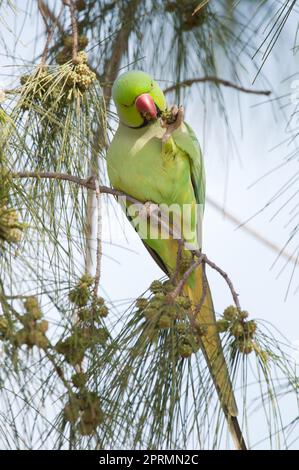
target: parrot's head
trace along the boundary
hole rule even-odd
[[[165,111],[166,103],[165,98],[161,89],[151,76],[141,71],[128,71],[117,78],[112,88],[112,96],[115,103],[120,121],[129,127],[138,128],[151,122],[156,120],[164,109]]]

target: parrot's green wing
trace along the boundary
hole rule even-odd
[[[182,126],[173,133],[173,140],[178,148],[188,155],[190,163],[191,179],[196,200],[198,205],[197,222],[197,234],[198,244],[201,249],[202,242],[202,221],[205,204],[205,174],[204,163],[200,145],[194,132],[190,126],[185,121],[184,126]]]
[[[184,127],[177,130],[173,133],[173,138],[176,145],[188,155],[190,160],[191,176],[193,186],[196,199],[198,204],[205,204],[205,177],[204,164],[201,149],[199,143],[195,134],[191,127],[185,122]]]

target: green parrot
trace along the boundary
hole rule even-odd
[[[119,118],[119,125],[107,153],[107,166],[110,182],[114,188],[143,203],[151,203],[175,208],[172,213],[180,214],[183,239],[197,249],[201,249],[202,217],[197,207],[203,208],[205,201],[205,179],[203,159],[198,141],[193,131],[182,119],[165,131],[159,118],[166,109],[166,101],[163,92],[157,83],[147,74],[142,71],[129,71],[119,76],[112,87],[112,95]],[[236,446],[239,450],[247,450],[237,418],[238,411],[217,328],[211,293],[203,272],[200,264],[188,279],[184,287],[184,292],[190,299],[194,308],[200,304],[200,311],[196,313],[198,322],[205,326],[206,334],[201,337],[201,349],[203,353]],[[172,237],[153,236],[152,233],[142,236],[145,245],[157,263],[169,277],[173,274],[177,264],[179,243],[172,230]],[[206,286],[204,300],[202,302],[203,286]],[[177,217],[172,217],[172,228]],[[191,208],[189,212],[184,210],[186,206]],[[184,256],[189,255],[184,247]]]

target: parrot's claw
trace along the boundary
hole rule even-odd
[[[165,122],[167,121],[161,120],[161,126],[166,129],[166,131],[162,138],[162,142],[165,143],[171,136],[174,131],[180,127],[184,120],[184,108],[181,106],[179,107],[175,105],[171,108],[171,112],[174,119],[175,118],[174,122],[169,123]]]
[[[141,209],[139,213],[139,215],[142,219],[146,219],[150,218],[152,214],[157,213],[159,208],[158,205],[150,201],[148,201],[143,204]]]

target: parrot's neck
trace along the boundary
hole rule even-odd
[[[154,126],[160,126],[160,121],[158,120],[154,121],[144,121],[144,123],[139,126],[135,127],[133,126],[129,126],[126,124],[121,122],[120,121],[119,126],[123,126],[121,127],[126,128],[138,131],[138,130],[143,129],[147,129]]]
[[[136,128],[130,127],[122,123],[119,124],[118,131],[119,133],[124,134],[135,142],[140,138],[145,139],[149,139],[155,137],[162,138],[166,130],[161,127],[159,119],[156,122],[150,123],[143,127],[138,127]]]

